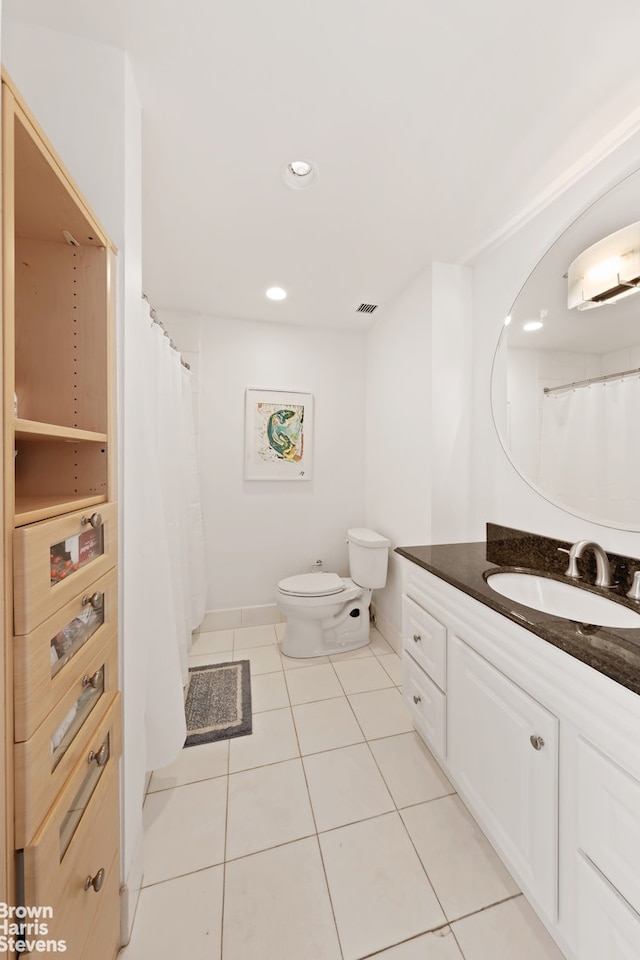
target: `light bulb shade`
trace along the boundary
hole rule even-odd
[[[568,308],[586,309],[606,303],[610,303],[636,292],[640,287],[640,220],[610,235],[588,248],[573,261],[568,270]]]

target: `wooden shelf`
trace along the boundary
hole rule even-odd
[[[72,955],[115,960],[119,935],[119,805],[118,800],[119,708],[114,701],[108,795],[97,788],[81,814],[68,850],[60,850],[60,827],[78,788],[67,789],[79,770],[78,783],[85,781],[87,748],[105,741],[97,705],[68,734],[61,762],[51,773],[49,735],[77,698],[85,665],[91,677],[100,661],[107,670],[103,696],[111,698],[116,688],[117,556],[116,460],[115,251],[22,100],[3,73],[2,94],[2,259],[3,481],[4,597],[3,636],[22,636],[32,652],[38,650],[52,692],[45,703],[38,702],[38,686],[25,690],[23,700],[41,719],[21,741],[13,707],[18,703],[18,644],[6,643],[0,659],[0,776],[6,787],[0,791],[0,902],[54,904],[59,932],[68,936]],[[74,661],[51,682],[50,641],[62,624],[71,625],[100,580],[110,581],[111,653],[88,661]],[[96,899],[82,891],[83,879],[100,864],[108,873],[102,894]],[[62,543],[65,557],[77,558],[74,575],[58,583],[57,549]],[[13,850],[24,849],[24,870],[17,871]],[[90,524],[94,513],[104,518],[99,531]],[[50,758],[39,765],[39,754]],[[96,854],[96,836],[102,845]]]
[[[93,442],[106,443],[108,438],[106,433],[89,431],[53,424],[17,418],[14,422],[14,429],[16,438],[27,441],[31,439],[38,440],[67,440],[71,442]]]
[[[102,495],[92,496],[85,496],[71,495],[67,497],[53,495],[48,497],[44,496],[22,497],[16,498],[15,511],[15,528],[42,520],[48,519],[77,510],[84,509],[105,502],[108,498]]]

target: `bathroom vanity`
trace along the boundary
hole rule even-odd
[[[605,628],[564,619],[506,599],[489,586],[484,574],[495,569],[533,569],[552,579],[562,579],[571,545],[488,524],[487,542],[397,548],[403,560],[403,693],[418,733],[435,755],[477,821],[568,960],[629,960],[640,957],[640,629]],[[635,572],[632,559],[610,555],[615,579],[625,587]],[[584,564],[585,591],[593,593],[591,568]],[[622,590],[621,605],[640,613],[640,602],[626,599]]]

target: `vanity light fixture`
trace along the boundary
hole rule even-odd
[[[292,189],[299,190],[307,189],[316,181],[318,174],[317,168],[311,161],[305,160],[293,160],[285,164],[280,171],[285,184]]]
[[[266,295],[268,299],[275,301],[280,301],[286,299],[287,293],[283,288],[276,286],[266,289]]]
[[[568,308],[582,310],[617,301],[640,290],[640,220],[606,237],[590,247],[577,257],[570,266],[567,273],[568,291]]]

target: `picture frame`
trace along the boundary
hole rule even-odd
[[[247,388],[245,392],[245,443],[244,474],[245,480],[270,480],[307,481],[312,478],[313,400],[312,393],[266,389]]]

